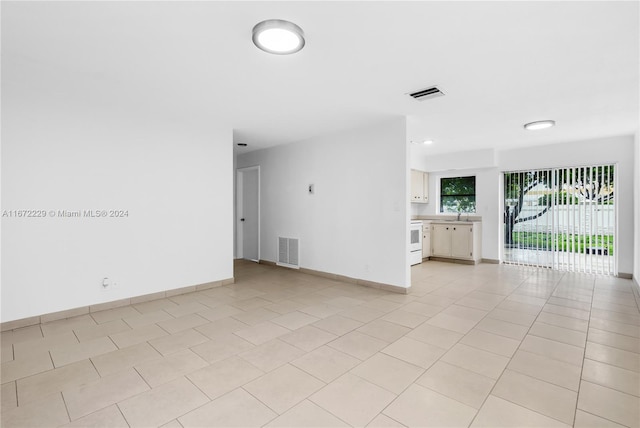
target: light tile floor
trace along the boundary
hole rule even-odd
[[[629,280],[502,265],[483,264],[475,266],[428,262],[412,267],[412,292],[401,295],[247,262],[237,262],[235,284],[1,333],[1,426],[6,427],[50,427],[65,426],[146,427],[235,426],[256,427],[359,426],[559,427],[640,427],[640,300]]]

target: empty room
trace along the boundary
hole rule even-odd
[[[640,1],[145,1],[1,1],[1,129],[0,426],[8,427],[640,427]]]

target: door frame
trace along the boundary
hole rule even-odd
[[[243,200],[244,186],[243,181],[244,173],[250,171],[257,170],[258,178],[258,199],[257,203],[258,213],[257,225],[258,235],[258,260],[254,260],[258,263],[260,259],[261,239],[261,176],[260,165],[246,167],[236,169],[236,220],[236,258],[243,259],[243,246],[244,230],[241,223],[240,218],[242,218],[244,209],[243,204]]]
[[[531,171],[550,170],[552,174],[562,170],[606,167],[613,166],[614,170],[613,175],[613,179],[614,187],[619,185],[618,177],[619,175],[619,162],[615,161],[591,162],[584,164],[578,164],[566,166],[539,167],[535,168],[531,167],[522,169],[511,170],[507,169],[499,171],[500,178],[499,181],[500,196],[499,201],[499,209],[502,214],[505,208],[505,175],[509,173],[527,172]],[[618,265],[619,263],[619,229],[620,225],[619,216],[619,211],[620,207],[618,203],[614,203],[613,215],[614,229],[613,233],[614,239],[614,254],[611,263],[609,273],[597,272],[587,272],[587,274],[594,275],[606,275],[614,277],[619,277]],[[506,261],[504,239],[505,241],[505,222],[501,221],[498,228],[499,234],[499,257],[500,263],[510,264]],[[557,260],[554,254],[550,266],[535,266],[561,272],[575,272],[582,273],[582,271],[573,269],[562,270],[557,267]],[[521,263],[513,263],[516,265]]]

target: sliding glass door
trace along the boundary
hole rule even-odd
[[[617,273],[614,250],[616,215],[614,193],[615,165],[596,165],[583,167],[557,168],[504,172],[504,263],[545,267],[560,270],[613,275]]]

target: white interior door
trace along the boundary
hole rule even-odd
[[[256,261],[259,261],[260,256],[259,252],[260,196],[260,171],[259,166],[240,169],[238,171],[238,187],[239,191],[238,200],[238,254],[240,258]]]

